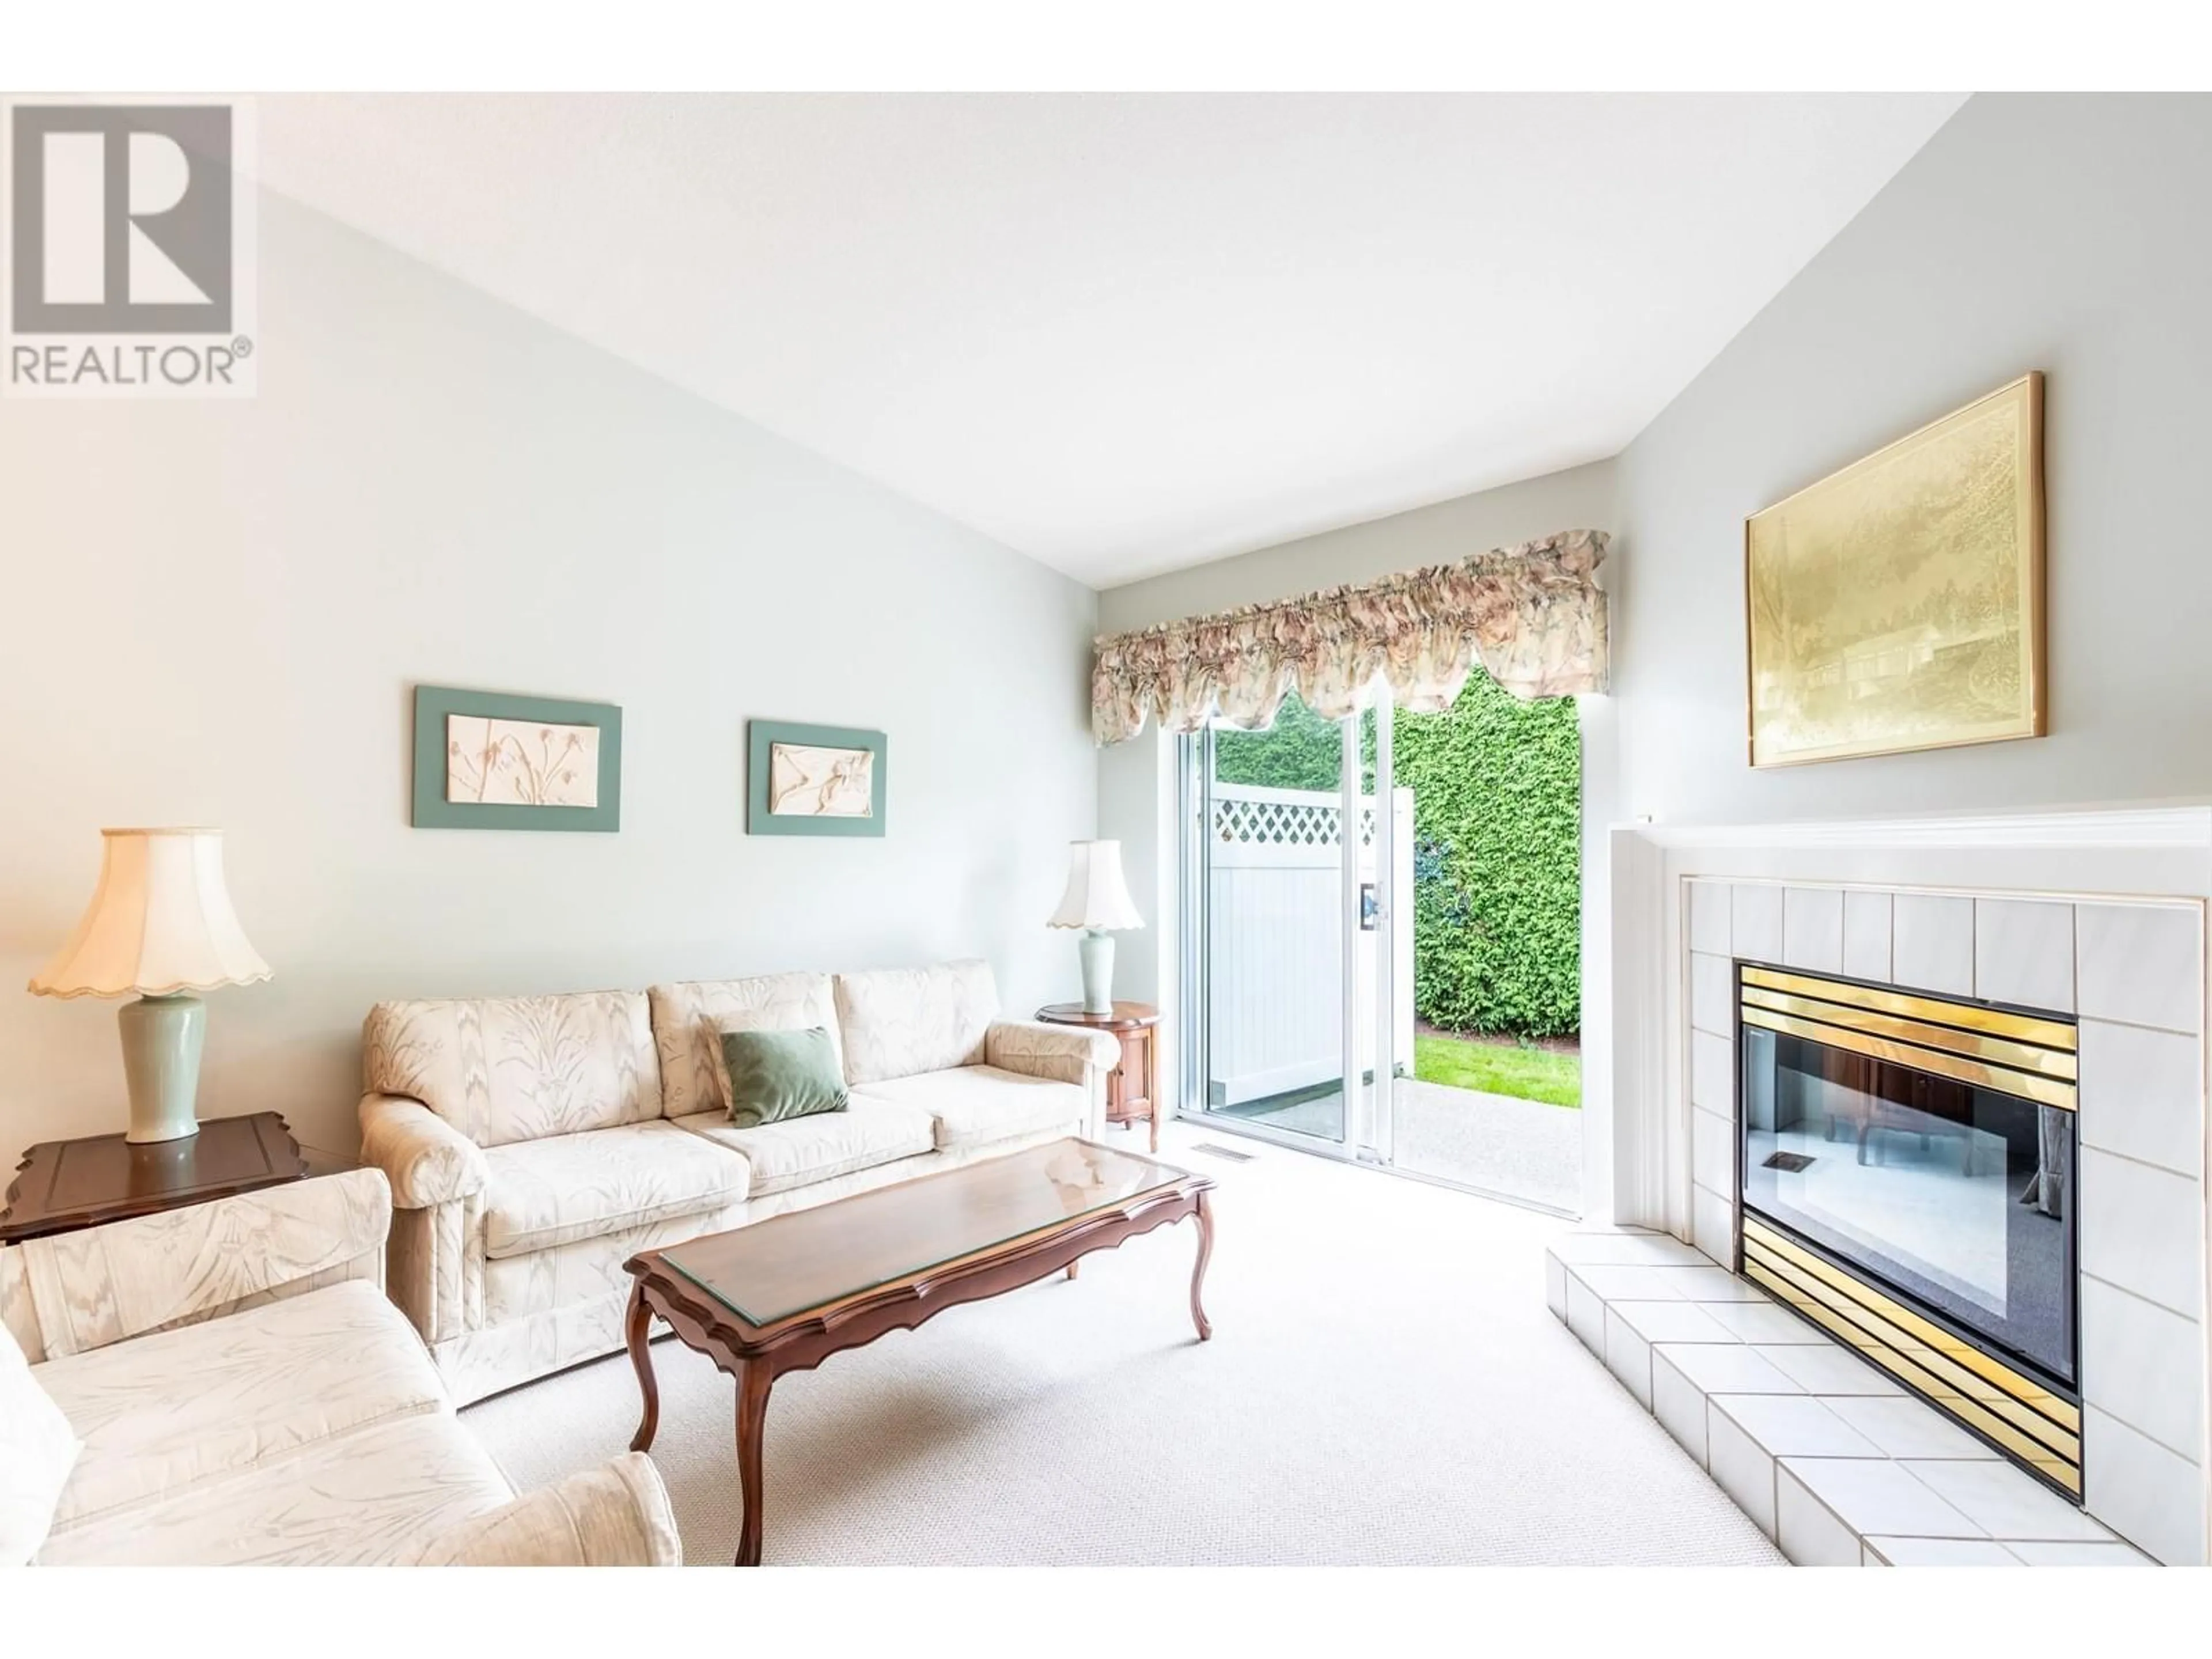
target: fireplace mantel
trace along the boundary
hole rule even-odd
[[[1940,816],[1893,819],[1787,822],[1762,824],[1674,824],[1650,821],[1624,827],[1624,830],[1661,848],[1868,848],[1890,849],[1941,848],[1982,849],[2084,848],[2175,849],[2212,853],[2212,804],[2100,808],[2089,807],[2011,814]]]

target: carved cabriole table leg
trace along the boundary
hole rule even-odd
[[[642,1400],[641,1421],[629,1448],[634,1452],[648,1451],[657,1431],[659,1401],[657,1384],[650,1353],[648,1333],[653,1312],[647,1300],[644,1285],[641,1279],[634,1285],[625,1322],[626,1344],[637,1376]]]
[[[760,1565],[763,1550],[764,1489],[763,1451],[765,1412],[774,1376],[769,1362],[761,1358],[738,1360],[736,1412],[736,1447],[744,1504],[740,1538],[733,1565],[739,1567]]]
[[[1210,1340],[1211,1326],[1203,1309],[1201,1297],[1203,1281],[1210,1259],[1213,1239],[1209,1193],[1202,1188],[1195,1196],[1194,1218],[1198,1232],[1198,1249],[1191,1285],[1190,1309],[1199,1338],[1201,1341]]]

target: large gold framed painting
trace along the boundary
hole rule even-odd
[[[2045,731],[2041,374],[2033,373],[1751,517],[1746,526],[1751,764],[1765,767],[2039,736]]]

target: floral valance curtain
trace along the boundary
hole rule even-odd
[[[1607,658],[1606,599],[1595,579],[1608,538],[1603,532],[1577,530],[1357,586],[1334,587],[1275,604],[1246,607],[1097,640],[1091,692],[1094,734],[1102,744],[1133,739],[1151,718],[1170,732],[1196,732],[1215,715],[1243,729],[1267,727],[1285,696],[1294,690],[1318,714],[1334,719],[1352,712],[1360,690],[1379,673],[1401,708],[1431,712],[1452,704],[1477,659],[1505,690],[1522,700],[1607,689]]]

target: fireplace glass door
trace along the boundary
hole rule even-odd
[[[1973,1341],[2070,1393],[2076,1383],[2073,1056],[1963,1024],[1978,1015],[1999,1024],[2015,1017],[1966,1004],[1948,1005],[1959,1026],[1904,1018],[1873,1008],[1821,1001],[1755,981],[1796,977],[1746,967],[1741,1007],[1741,1190],[1745,1207]],[[1912,998],[1918,1012],[1946,1006]]]

